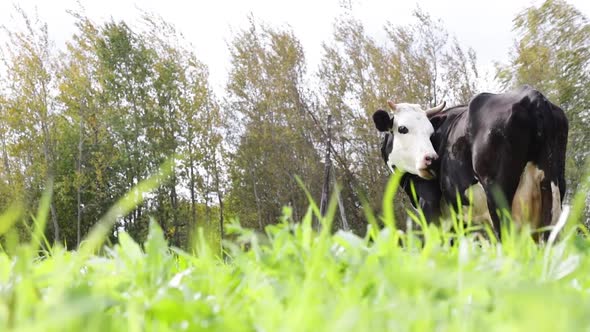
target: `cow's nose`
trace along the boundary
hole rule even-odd
[[[433,154],[429,154],[425,155],[424,159],[426,166],[431,165],[434,160],[438,159],[438,155],[435,153]]]

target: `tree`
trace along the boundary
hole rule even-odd
[[[12,126],[5,131],[9,137],[13,137],[11,141],[11,153],[28,162],[18,166],[25,166],[26,172],[20,180],[24,181],[25,192],[36,193],[31,197],[24,197],[25,201],[34,202],[47,180],[55,178],[55,138],[55,126],[57,114],[53,92],[55,88],[55,60],[52,56],[52,45],[49,39],[47,24],[42,22],[35,16],[32,21],[18,6],[16,9],[25,25],[22,31],[12,31],[5,27],[3,29],[8,38],[3,48],[6,70],[7,68],[8,95],[4,105],[6,109],[6,114]],[[51,223],[53,230],[52,241],[60,242],[60,231],[55,203],[52,201],[50,205]],[[9,142],[4,141],[5,149]]]
[[[60,139],[60,144],[67,147],[60,160],[71,160],[67,156],[72,155],[71,150],[76,149],[75,165],[66,164],[62,173],[64,180],[62,190],[67,191],[67,183],[75,186],[76,246],[80,245],[82,234],[98,219],[92,215],[98,212],[94,207],[100,199],[95,193],[100,191],[103,186],[100,167],[96,169],[98,155],[101,150],[98,140],[98,127],[97,119],[101,118],[100,109],[98,102],[97,82],[94,78],[98,69],[97,59],[94,52],[94,48],[98,35],[98,30],[90,20],[77,13],[73,13],[77,20],[78,33],[73,36],[73,40],[67,43],[67,50],[60,58],[62,59],[59,70],[59,92],[58,100],[63,104],[63,114],[68,120],[64,125]],[[77,142],[75,148],[71,145],[63,138],[73,136],[71,143]],[[83,222],[85,211],[90,213],[87,221]],[[73,166],[75,171],[72,178],[69,171]],[[66,205],[61,207],[66,211],[71,211]]]
[[[320,158],[315,149],[314,137],[308,129],[311,121],[305,110],[310,106],[303,90],[305,66],[303,51],[299,42],[291,32],[272,29],[256,22],[251,18],[249,27],[239,32],[230,46],[231,62],[230,78],[227,87],[228,98],[227,105],[233,112],[225,117],[233,133],[238,133],[232,138],[236,150],[230,151],[232,187],[228,199],[228,209],[237,215],[244,224],[262,229],[266,225],[277,221],[282,205],[290,206],[295,220],[302,217],[307,209],[308,203],[303,191],[297,184],[295,176],[299,176],[307,187],[316,195],[320,188],[314,185],[320,177]]]
[[[147,27],[147,41],[156,54],[154,86],[157,99],[153,123],[153,130],[150,137],[153,154],[149,159],[159,164],[166,156],[180,154],[179,170],[158,192],[161,207],[158,216],[161,221],[171,219],[174,230],[173,243],[178,245],[189,242],[181,236],[186,235],[189,239],[198,223],[197,208],[199,197],[204,201],[206,214],[201,220],[211,224],[210,205],[213,167],[212,162],[221,146],[221,139],[216,129],[221,127],[219,109],[208,83],[208,72],[206,66],[200,62],[174,27],[160,18],[147,14],[143,16]],[[179,210],[180,204],[177,189],[182,183],[189,187],[190,199],[190,209],[189,220],[180,220]],[[164,204],[165,197],[169,197],[169,202]],[[221,203],[221,193],[217,191]]]
[[[115,159],[111,167],[110,189],[114,197],[120,197],[130,188],[148,175],[155,167],[149,158],[151,149],[150,140],[155,129],[154,104],[153,70],[155,62],[155,52],[149,48],[144,37],[134,32],[123,22],[108,22],[100,30],[99,37],[96,44],[96,53],[99,61],[98,80],[103,90],[101,105],[107,109],[104,120],[108,126],[109,137],[114,145]],[[147,234],[147,217],[144,213],[149,201],[124,218],[119,226],[133,234],[136,238],[140,239]]]
[[[478,73],[476,69],[476,56],[474,50],[470,48],[465,51],[454,37],[452,43],[449,43],[449,35],[441,20],[435,20],[427,13],[418,7],[413,13],[416,22],[406,26],[395,26],[390,23],[385,27],[393,47],[388,56],[397,67],[399,72],[396,95],[401,100],[413,100],[417,103],[430,106],[440,104],[443,100],[450,104],[465,104],[477,91],[477,83]]]
[[[319,114],[319,124],[327,123],[327,117],[331,114],[333,118],[332,128],[338,128],[332,132],[331,144],[336,165],[334,169],[338,183],[343,184],[342,193],[346,212],[350,219],[351,228],[358,233],[364,233],[366,225],[361,209],[361,197],[365,196],[375,209],[380,205],[383,189],[387,177],[379,151],[379,140],[375,139],[374,130],[369,120],[371,110],[377,109],[380,98],[376,96],[387,90],[391,91],[387,84],[390,80],[380,81],[387,75],[379,76],[377,67],[385,57],[383,51],[364,31],[364,27],[357,21],[350,18],[335,23],[334,45],[324,44],[324,56],[321,63],[319,74],[322,99]]]

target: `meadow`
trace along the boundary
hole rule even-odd
[[[590,264],[589,209],[590,167],[583,166],[589,155],[590,92],[590,22],[586,14],[567,0],[522,3],[520,12],[499,11],[513,19],[504,23],[486,6],[486,23],[463,6],[444,5],[457,15],[476,17],[477,25],[461,20],[447,28],[439,10],[431,13],[418,6],[408,12],[392,12],[388,22],[361,19],[355,2],[339,0],[340,12],[315,11],[333,26],[324,40],[311,49],[299,38],[301,31],[249,11],[225,38],[224,72],[204,60],[214,53],[211,44],[194,44],[189,35],[200,33],[214,39],[215,28],[196,30],[197,12],[217,21],[212,11],[162,2],[166,9],[189,14],[190,24],[136,7],[135,14],[106,18],[79,3],[71,9],[59,0],[50,6],[64,15],[51,17],[58,27],[45,21],[54,12],[22,7],[41,0],[20,1],[0,23],[0,315],[0,332],[81,331],[566,331],[590,330]],[[566,112],[569,124],[565,169],[568,197],[561,217],[546,243],[534,243],[527,228],[514,228],[506,211],[501,243],[489,229],[470,223],[469,211],[452,215],[449,229],[427,224],[422,214],[405,210],[403,193],[396,196],[399,178],[390,176],[380,150],[382,139],[370,117],[390,99],[432,107],[444,99],[449,106],[467,104],[478,92],[503,92],[525,84],[533,86]],[[498,44],[501,34],[489,36],[482,27],[511,31],[510,50]],[[461,31],[476,34],[486,47],[477,53]],[[304,26],[320,36],[319,23],[303,9]],[[104,10],[123,15],[126,0],[119,0],[116,11],[100,2]],[[327,192],[327,213],[315,204]],[[408,214],[412,227],[404,231],[399,226]],[[225,9],[220,23],[233,17]],[[496,59],[489,49],[506,56]]]
[[[16,205],[0,215],[0,232],[4,234],[0,256],[0,331],[376,331],[577,331],[590,329],[590,243],[585,226],[577,222],[582,216],[586,192],[579,192],[565,211],[546,244],[533,243],[527,230],[504,227],[501,244],[493,236],[483,241],[468,223],[455,222],[453,233],[427,224],[415,215],[416,227],[404,233],[396,229],[391,201],[395,195],[399,178],[391,177],[386,190],[382,216],[376,216],[367,208],[365,214],[370,226],[365,238],[341,231],[330,232],[337,207],[336,199],[331,202],[324,217],[311,199],[308,212],[300,223],[288,222],[291,210],[284,208],[282,222],[266,227],[264,234],[240,227],[236,220],[231,223],[232,240],[225,241],[223,253],[205,240],[203,228],[198,230],[191,253],[169,246],[158,223],[152,219],[146,243],[138,244],[126,233],[119,234],[117,245],[102,245],[116,219],[128,213],[139,203],[144,195],[157,187],[166,172],[161,172],[139,184],[110,209],[90,233],[77,251],[68,251],[58,245],[50,246],[45,242],[43,232],[48,215],[51,192],[46,192],[35,215],[30,241],[20,243],[11,228],[23,215]],[[321,221],[321,230],[313,229],[314,217]],[[386,227],[376,227],[380,218]]]

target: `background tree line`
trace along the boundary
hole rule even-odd
[[[297,176],[318,203],[325,182],[333,193],[336,183],[340,189],[337,227],[349,228],[362,234],[366,226],[362,206],[365,202],[378,211],[388,173],[380,157],[380,135],[374,130],[370,115],[390,98],[432,106],[444,100],[450,105],[466,103],[479,91],[475,51],[460,44],[439,21],[417,8],[412,25],[385,24],[386,40],[378,41],[367,33],[362,23],[346,13],[334,23],[333,40],[324,43],[321,63],[316,73],[307,71],[302,45],[291,30],[271,27],[251,17],[248,26],[236,33],[228,46],[232,57],[225,92],[216,96],[209,85],[207,67],[173,25],[153,15],[144,14],[140,27],[133,29],[124,22],[96,23],[80,12],[73,12],[77,29],[64,50],[56,50],[49,38],[47,25],[19,10],[23,29],[13,30],[4,27],[0,79],[0,210],[19,200],[33,211],[50,179],[54,182],[47,238],[75,248],[88,230],[115,201],[169,157],[175,158],[175,173],[135,211],[118,222],[112,236],[124,229],[141,242],[146,235],[149,217],[159,221],[173,245],[185,246],[195,226],[203,226],[209,238],[216,241],[223,235],[224,222],[237,217],[242,225],[259,229],[278,221],[283,212],[295,222],[308,212],[308,200],[297,180]],[[539,7],[531,7],[515,16],[516,41],[509,64],[497,64],[497,79],[506,89],[525,83],[539,88],[567,112],[571,129],[566,173],[570,192],[574,192],[589,150],[585,145],[589,132],[590,111],[590,25],[587,18],[564,1],[548,0]],[[24,238],[31,220],[28,215],[20,226]],[[397,217],[403,221],[404,205],[396,204]]]

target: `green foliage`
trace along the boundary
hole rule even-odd
[[[2,84],[7,92],[6,98],[0,99],[4,104],[0,106],[3,131],[2,145],[3,161],[3,178],[8,185],[2,195],[12,195],[14,201],[21,201],[27,204],[34,204],[38,201],[46,180],[55,178],[57,161],[56,152],[57,129],[55,97],[54,93],[55,85],[55,60],[47,25],[35,17],[30,20],[21,9],[17,8],[16,12],[25,24],[21,31],[12,31],[3,26],[0,30],[6,38],[6,45],[2,45],[3,60],[6,74],[1,77],[10,84]],[[53,239],[59,241],[60,231],[55,203],[50,203]]]
[[[238,216],[244,225],[262,230],[266,225],[274,223],[279,219],[278,213],[283,205],[290,205],[296,220],[306,212],[307,201],[294,178],[298,175],[313,192],[314,196],[319,194],[321,170],[319,156],[314,144],[317,140],[310,117],[306,112],[309,106],[304,87],[305,60],[302,47],[292,32],[273,29],[257,23],[251,18],[250,26],[237,34],[230,47],[232,65],[227,89],[228,95],[228,124],[230,131],[227,136],[236,147],[231,153],[230,175],[232,183],[228,199],[228,210]]]
[[[57,57],[48,38],[46,25],[20,11],[25,31],[1,30],[8,38],[2,48],[7,72],[0,75],[4,94],[0,99],[0,166],[0,206],[4,208],[17,200],[29,208],[39,203],[47,178],[53,181],[54,194],[50,206],[52,233],[46,234],[49,242],[59,242],[72,249],[80,245],[81,240],[120,196],[154,172],[169,156],[182,155],[173,162],[176,167],[171,177],[152,195],[118,221],[110,239],[116,240],[118,230],[125,230],[136,239],[142,240],[146,237],[150,216],[158,219],[176,246],[188,245],[191,230],[199,222],[213,231],[211,224],[220,219],[210,211],[221,211],[210,197],[221,196],[224,189],[218,176],[210,176],[221,164],[221,138],[216,130],[220,125],[220,113],[209,87],[207,70],[171,25],[156,17],[145,15],[143,29],[132,30],[125,22],[108,22],[99,26],[81,13],[72,13],[78,30]],[[182,186],[188,187],[191,194],[187,204],[178,192]],[[19,224],[19,236],[25,236],[28,222]]]

